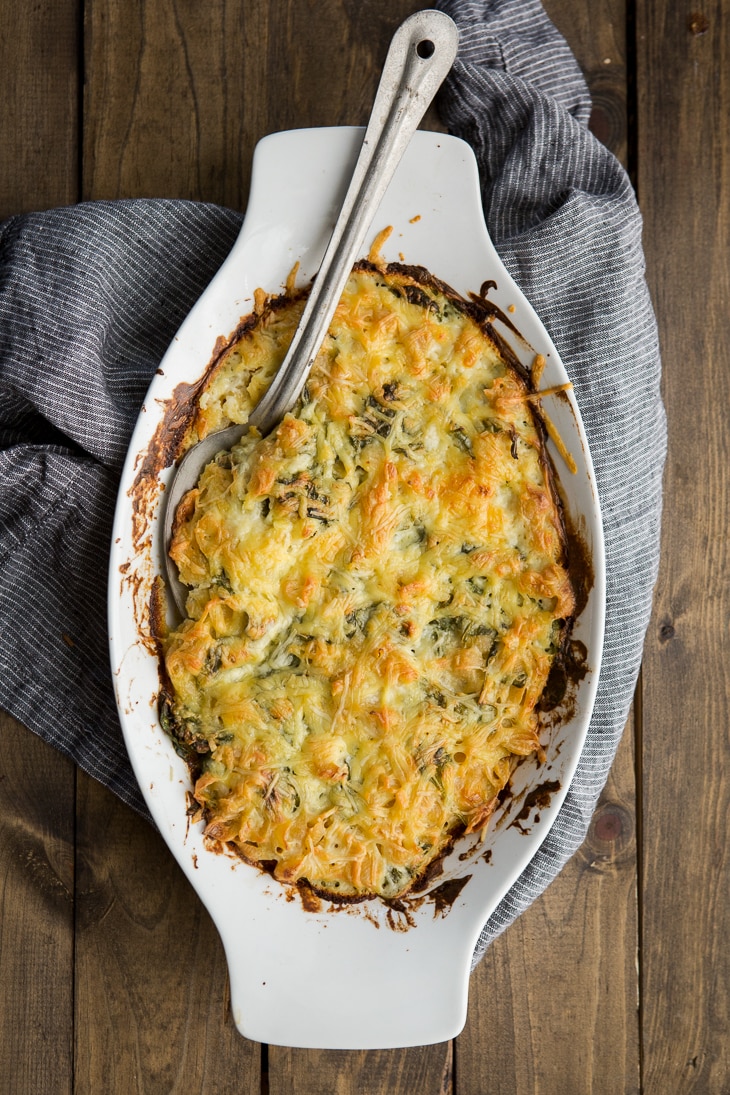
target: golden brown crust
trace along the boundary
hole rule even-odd
[[[268,438],[249,437],[210,464],[176,516],[172,554],[190,591],[187,620],[165,640],[165,723],[186,751],[201,759],[195,787],[209,840],[269,869],[278,878],[336,898],[398,897],[421,879],[458,834],[484,829],[517,760],[539,749],[537,705],[575,608],[565,561],[565,531],[528,376],[493,331],[494,307],[479,297],[466,302],[422,268],[357,263],[299,405]],[[235,421],[243,422],[281,360],[304,304],[301,293],[294,301],[260,305],[216,362],[198,402],[195,431],[199,436]]]

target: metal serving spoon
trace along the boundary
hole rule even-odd
[[[415,130],[455,59],[459,35],[454,21],[437,10],[423,10],[405,20],[392,39],[353,176],[305,308],[284,361],[245,425],[234,425],[210,435],[190,449],[182,459],[168,487],[163,534],[168,586],[180,611],[184,617],[187,592],[168,553],[176,509],[185,494],[196,485],[202,471],[217,453],[233,446],[254,425],[263,436],[271,431],[298,400],[325,336],[346,283],[381,200]]]

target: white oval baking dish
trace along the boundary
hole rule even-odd
[[[553,452],[568,510],[591,554],[594,580],[587,606],[576,623],[574,637],[586,646],[589,671],[577,689],[570,718],[546,733],[544,767],[530,759],[521,765],[482,845],[474,835],[457,842],[433,888],[437,894],[402,902],[400,909],[374,900],[343,908],[321,902],[318,910],[306,909],[286,888],[252,866],[205,850],[201,825],[190,825],[186,815],[187,768],[160,727],[157,711],[158,663],[149,630],[149,601],[154,576],[162,573],[160,502],[172,467],[152,471],[144,483],[146,457],[158,445],[170,400],[202,375],[219,337],[227,337],[252,307],[255,288],[278,293],[294,263],[300,261],[300,284],[316,272],[363,136],[359,128],[295,130],[266,137],[255,150],[249,208],[232,252],[177,333],[151,385],[132,438],[122,478],[113,533],[109,588],[111,659],[121,723],[132,765],[151,813],[169,847],[209,911],[222,937],[230,973],[232,1008],[237,1028],[250,1039],[288,1046],[355,1049],[403,1047],[446,1040],[458,1034],[465,1022],[470,962],[481,927],[541,845],[563,801],[583,747],[596,689],[601,654],[605,594],[601,519],[588,446],[573,396],[550,402],[548,409],[579,469],[571,475]],[[469,146],[455,137],[417,132],[376,215],[372,235],[389,224],[394,230],[382,250],[384,259],[422,266],[466,296],[489,280],[497,282],[489,297],[510,317],[523,339],[503,332],[525,364],[538,352],[547,357],[544,385],[560,384],[568,378],[550,337],[500,261],[483,221],[476,161]],[[538,825],[525,807],[526,793],[545,780],[552,793],[541,796]]]

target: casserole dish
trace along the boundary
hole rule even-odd
[[[110,563],[109,606],[112,668],[125,743],[148,807],[163,836],[218,926],[229,964],[233,1018],[244,1036],[267,1043],[316,1048],[391,1048],[441,1041],[457,1035],[465,1021],[471,956],[482,925],[543,842],[565,796],[583,746],[596,689],[603,629],[604,581],[600,515],[588,447],[572,394],[549,401],[549,414],[578,470],[569,473],[554,450],[568,518],[590,556],[591,588],[571,639],[584,654],[586,671],[571,693],[569,711],[543,731],[544,763],[530,757],[516,769],[507,795],[481,844],[478,833],[459,839],[429,890],[392,902],[369,900],[353,905],[332,905],[306,891],[292,891],[246,863],[208,850],[200,827],[186,817],[190,773],[159,724],[159,669],[152,617],[164,608],[153,594],[156,577],[164,573],[161,537],[163,498],[199,381],[220,345],[253,308],[255,289],[278,292],[297,261],[302,282],[315,275],[363,137],[359,128],[292,131],[264,138],[255,151],[250,203],[241,233],[230,255],[177,334],[154,379],[134,431],[120,486]],[[419,132],[414,137],[374,220],[374,231],[393,226],[382,250],[384,259],[421,265],[465,296],[490,282],[489,295],[508,320],[499,330],[526,366],[539,354],[545,358],[544,385],[560,385],[568,379],[550,338],[500,262],[483,224],[476,162],[468,144],[443,134]]]

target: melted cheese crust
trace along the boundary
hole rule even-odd
[[[564,531],[526,381],[507,361],[474,310],[437,282],[396,266],[383,270],[362,262],[353,272],[300,403],[265,440],[252,435],[211,462],[178,511],[172,553],[189,591],[187,620],[165,640],[165,660],[170,689],[165,705],[165,722],[181,744],[202,757],[194,792],[210,841],[227,843],[250,861],[263,863],[283,882],[305,881],[319,891],[345,898],[404,893],[458,833],[483,829],[518,758],[539,750],[537,705],[575,604],[564,560]],[[282,359],[304,304],[301,298],[267,307],[222,357],[198,402],[197,435],[246,419]]]

